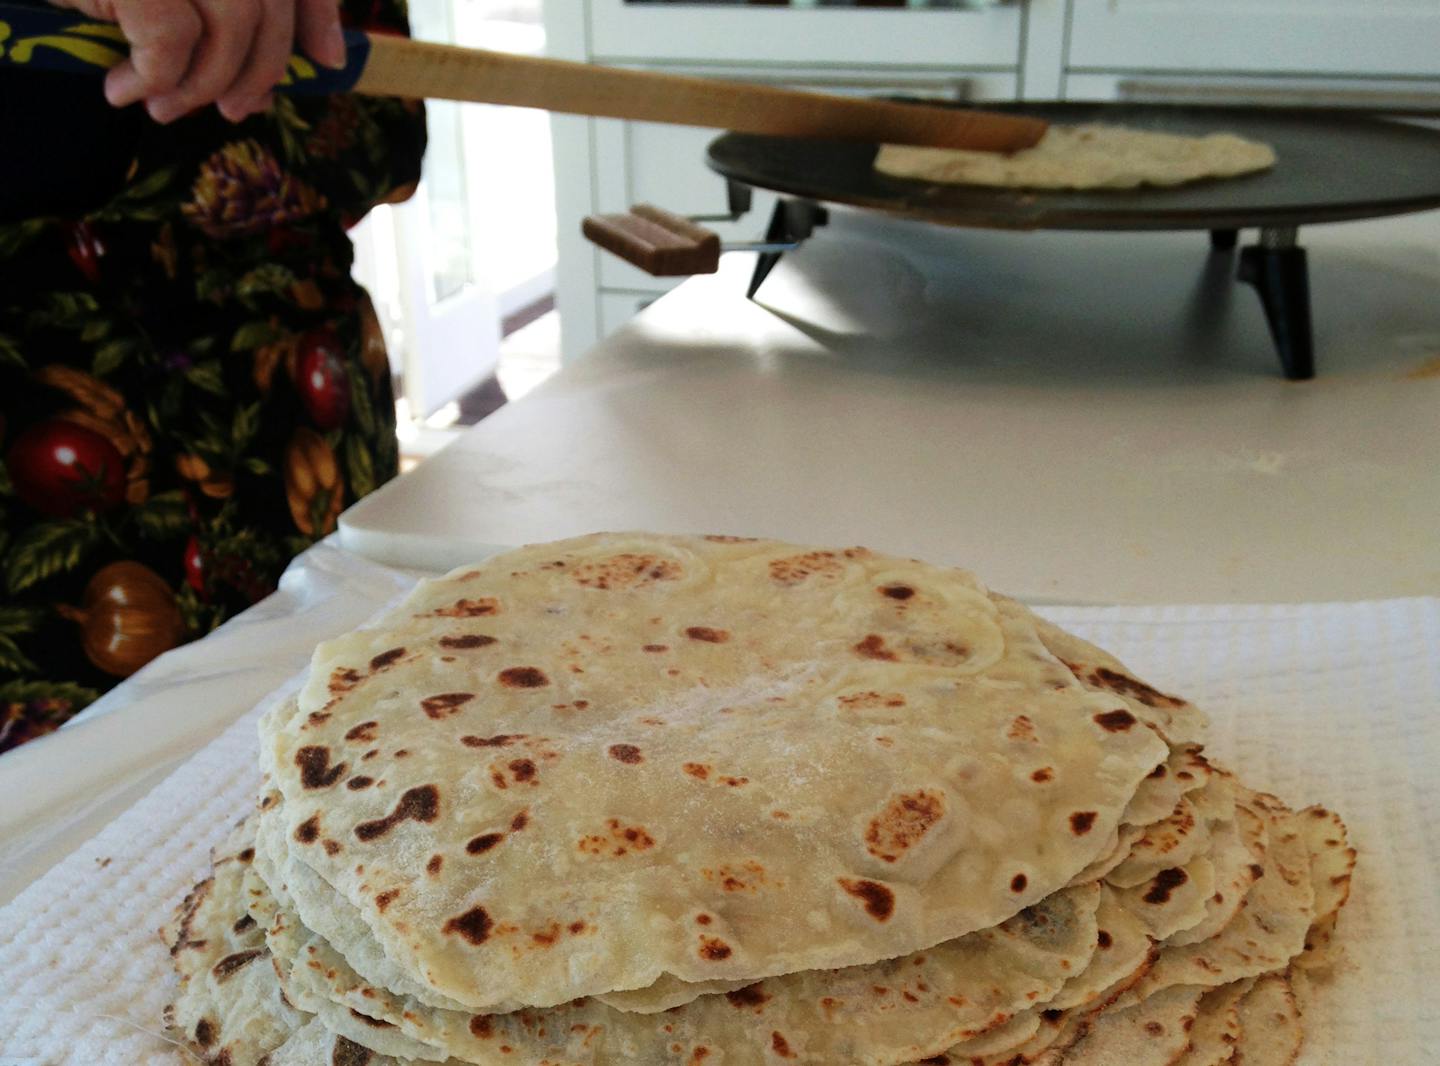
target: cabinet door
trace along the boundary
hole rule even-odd
[[[680,3],[651,0],[589,0],[590,55],[597,62],[656,59],[709,62],[943,65],[982,65],[1015,68],[1022,40],[1020,5],[1016,0],[977,3],[972,0],[930,0],[891,7],[841,6],[805,0],[759,5],[716,0]]]
[[[1435,0],[1196,0],[1072,0],[1072,18],[1067,67],[1071,73],[1121,70],[1339,74],[1369,77],[1440,75],[1440,3]]]
[[[599,213],[623,212],[636,203],[651,203],[682,215],[714,216],[724,214],[728,208],[726,182],[705,165],[706,146],[719,134],[713,130],[615,120],[594,120],[594,197]],[[1016,81],[1011,73],[918,77],[895,71],[872,80],[857,76],[825,76],[813,71],[790,71],[780,82],[793,87],[874,95],[890,93],[946,99],[1013,99]],[[674,286],[676,279],[653,278],[606,252],[600,256],[600,286],[631,291],[662,291]],[[762,237],[775,202],[775,195],[756,189],[751,210],[737,221],[705,221],[726,240],[755,240]],[[754,70],[734,70],[724,75],[740,79],[754,79]]]

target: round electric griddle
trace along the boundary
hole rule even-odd
[[[1170,188],[1078,192],[1021,190],[943,185],[886,176],[873,170],[876,145],[729,133],[709,145],[707,164],[726,178],[823,203],[852,205],[950,225],[1029,229],[1124,230],[1228,229],[1301,225],[1379,216],[1440,207],[1440,131],[1362,116],[1286,110],[1087,103],[1046,103],[985,106],[1040,117],[1056,124],[1102,123],[1194,136],[1225,131],[1272,145],[1279,157],[1274,168],[1261,173]]]
[[[1033,115],[1061,124],[1096,122],[1190,135],[1229,132],[1272,145],[1278,163],[1266,172],[1169,188],[1085,191],[1039,191],[944,185],[887,176],[873,170],[876,145],[728,133],[709,145],[707,163],[735,186],[769,189],[783,194],[765,239],[770,246],[795,245],[826,219],[825,204],[867,209],[943,225],[1028,230],[1209,230],[1216,250],[1233,249],[1239,229],[1260,228],[1260,242],[1240,250],[1239,277],[1259,292],[1287,377],[1308,379],[1314,372],[1306,260],[1296,238],[1299,226],[1405,213],[1440,207],[1440,130],[1360,115],[1298,110],[1101,103],[987,103],[987,107]],[[761,254],[750,289],[752,296],[781,254],[772,250]]]

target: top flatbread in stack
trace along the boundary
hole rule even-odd
[[[874,163],[877,171],[890,176],[934,183],[1054,190],[1130,189],[1145,185],[1168,187],[1211,178],[1226,178],[1268,169],[1277,161],[1272,147],[1225,132],[1196,137],[1100,124],[1051,125],[1037,145],[1011,154],[895,145],[882,145]]]
[[[169,938],[183,981],[170,1021],[197,1054],[235,1066],[316,1062],[749,1064],[1101,1061],[1119,1046],[1129,1062],[1166,1062],[1190,1046],[1189,1030],[1233,1036],[1254,977],[1285,973],[1313,926],[1329,934],[1342,897],[1312,886],[1311,850],[1327,886],[1354,861],[1333,814],[1313,829],[1277,801],[1247,789],[1200,753],[1203,718],[1192,705],[1142,683],[1106,653],[1053,628],[964,573],[855,549],[827,550],[732,538],[599,536],[524,549],[423,585],[379,624],[318,648],[305,690],[261,723],[261,762],[268,779],[256,813],[217,856],[216,878],[182,912]],[[1289,991],[1263,984],[1266,1011]]]

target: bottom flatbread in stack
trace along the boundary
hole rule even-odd
[[[1119,661],[989,592],[968,574],[855,549],[810,549],[763,540],[602,534],[523,549],[423,585],[377,625],[320,647],[306,689],[261,722],[262,796],[215,852],[213,874],[186,898],[166,934],[180,980],[166,1023],[199,1057],[229,1066],[411,1063],[658,1064],[1153,1063],[1292,1062],[1304,1030],[1290,975],[1323,973],[1355,859],[1339,817],[1318,807],[1298,812],[1242,783],[1203,754],[1201,713],[1135,678]]]

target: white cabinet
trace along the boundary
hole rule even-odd
[[[549,53],[563,58],[843,92],[897,92],[962,99],[1112,99],[1429,108],[1440,114],[1440,0],[1013,0],[970,10],[876,10],[693,3],[638,4],[615,0],[546,0]],[[703,163],[710,130],[556,116],[554,120],[560,255],[557,289],[566,359],[578,356],[676,280],[653,278],[588,244],[579,233],[582,218],[647,202],[687,215],[716,215],[726,211],[726,186]],[[738,223],[707,223],[728,239],[756,239],[763,233],[775,197],[757,191],[752,211]]]
[[[785,66],[883,65],[1014,68],[1021,43],[1021,5],[1013,0],[1000,6],[949,10],[895,10],[733,5],[627,3],[623,0],[582,0],[587,17],[590,54],[599,61],[644,61],[699,62],[743,65],[761,63]],[[557,3],[577,3],[581,0],[553,0]]]
[[[1349,107],[1440,111],[1440,0],[1192,0],[1069,0],[1072,15],[1061,90],[1068,99],[1124,99],[1156,102]]]
[[[1184,71],[1201,73],[1326,74],[1368,78],[1434,76],[1440,72],[1440,0],[1127,0],[1071,0],[1071,28],[1066,66],[1069,73],[1129,71]]]
[[[600,335],[607,335],[617,329],[655,300],[661,294],[657,292],[630,292],[611,289],[601,293],[597,299]]]

